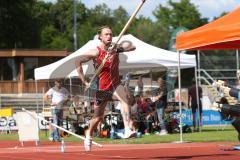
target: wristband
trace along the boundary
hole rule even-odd
[[[118,47],[116,52],[119,53],[124,52],[124,48],[123,47],[119,47],[119,49]]]

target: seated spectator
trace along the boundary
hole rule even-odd
[[[144,118],[145,118],[143,114],[144,114],[141,104],[142,104],[143,97],[139,95],[136,95],[135,98],[136,104],[137,114],[136,112],[135,117],[134,121],[135,119],[136,129],[139,130],[137,131],[142,133],[140,134],[144,134],[145,127],[144,122]]]
[[[152,102],[150,98],[146,98],[142,96],[139,96],[137,100],[138,116],[138,122],[137,120],[139,132],[141,132],[143,134],[147,134],[147,135],[151,133],[152,133],[152,121],[153,115],[151,113],[152,111],[151,106]]]
[[[81,115],[85,112],[85,108],[81,105],[80,98],[79,96],[74,96],[72,103],[69,108],[69,114],[70,112],[69,116],[71,124],[71,128],[72,132],[77,133],[78,133],[79,129],[79,121],[83,121],[83,115]]]
[[[146,116],[146,121],[145,123],[146,127],[145,134],[147,135],[151,133],[153,133],[153,125],[152,125],[154,122],[154,113],[155,111],[153,103],[151,99],[149,98],[147,98],[145,99],[147,107]]]

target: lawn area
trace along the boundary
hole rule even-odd
[[[205,126],[202,128],[202,132],[187,133],[183,133],[183,141],[198,142],[212,142],[217,141],[238,142],[237,133],[237,131],[230,125],[228,126]],[[115,140],[108,138],[97,138],[97,137],[93,140],[99,143],[119,144],[123,143],[136,144],[159,143],[166,143],[176,141],[180,141],[180,134],[170,134],[168,135],[163,136],[153,135],[144,135],[140,138],[134,138],[126,140],[122,139],[119,139]],[[15,133],[7,134],[0,134],[0,141],[3,140],[18,140],[18,135],[15,131]],[[48,141],[48,133],[44,131],[41,131],[40,136],[40,141]],[[76,142],[83,141],[78,138],[71,136],[65,137],[65,141],[74,141]]]

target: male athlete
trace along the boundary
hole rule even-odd
[[[110,55],[98,76],[99,80],[99,90],[108,92],[113,100],[119,100],[121,104],[121,112],[123,119],[125,129],[124,138],[129,138],[133,137],[136,133],[132,129],[130,125],[130,112],[129,97],[123,86],[120,84],[119,67],[119,52],[126,52],[135,50],[135,46],[134,46],[129,43],[129,45],[122,46],[118,45],[110,51]],[[113,35],[111,27],[107,26],[101,26],[98,31],[98,37],[101,42],[99,46],[87,52],[80,56],[76,61],[76,66],[78,74],[80,79],[87,88],[90,84],[86,81],[83,73],[82,64],[92,59],[96,67],[100,67],[99,66],[106,55],[108,51],[112,44],[112,39]],[[107,103],[107,100],[100,100],[96,99],[94,106],[94,115],[90,122],[89,128],[86,132],[86,139],[84,143],[85,149],[87,151],[91,151],[92,138],[94,129],[98,126],[98,124],[103,118],[105,107]]]

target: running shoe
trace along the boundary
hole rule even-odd
[[[136,137],[136,132],[131,130],[126,130],[124,134],[124,138],[126,139]]]
[[[92,138],[86,138],[84,141],[84,145],[85,151],[90,152],[91,151],[92,143]]]
[[[161,130],[159,134],[160,136],[167,135],[168,135],[168,132],[164,129],[165,130]]]

